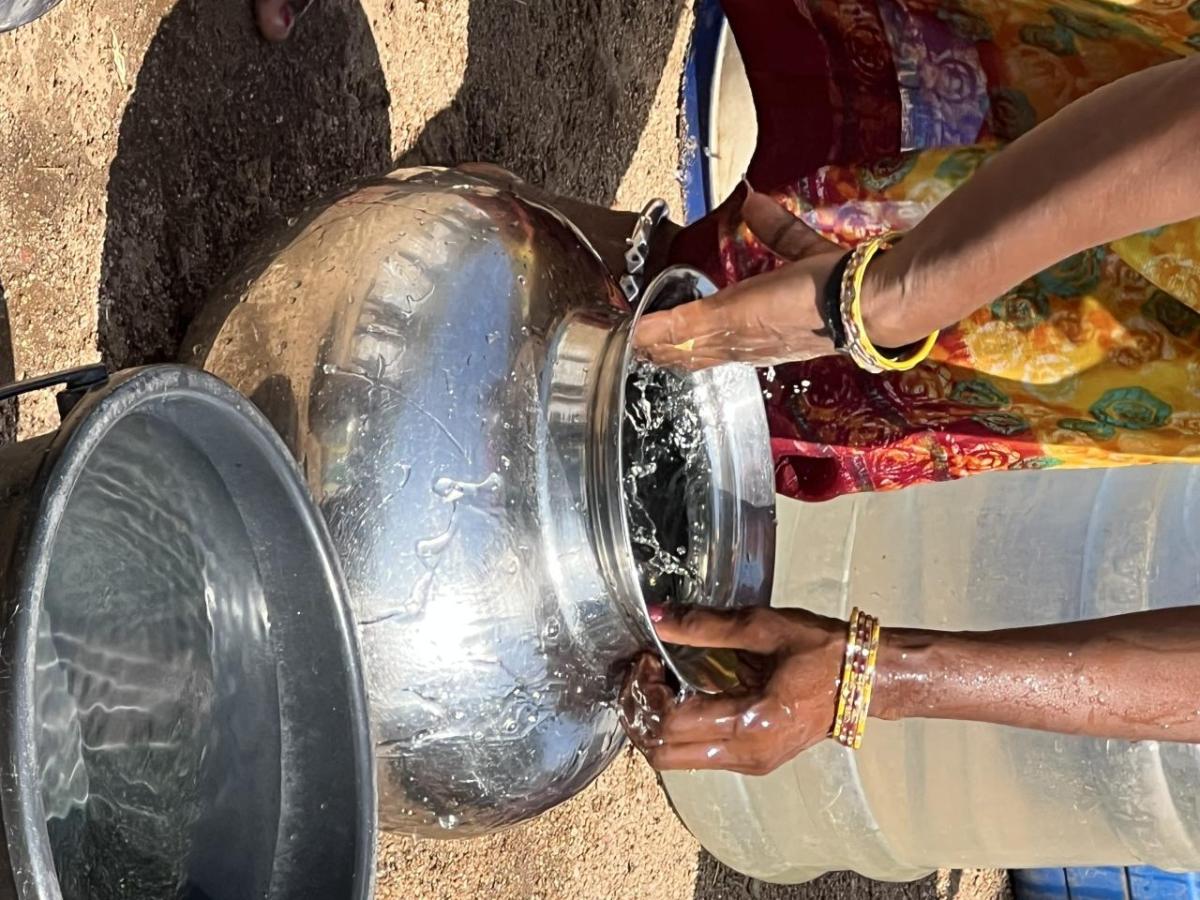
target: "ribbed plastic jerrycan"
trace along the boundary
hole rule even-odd
[[[711,853],[738,871],[775,882],[802,882],[832,870],[851,869],[879,880],[908,880],[940,867],[1019,868],[1145,864],[1175,870],[1200,869],[1200,748],[1189,745],[1104,741],[969,723],[914,720],[897,723],[872,721],[863,749],[854,755],[827,741],[765,778],[715,773],[668,773],[665,786],[682,819]],[[998,473],[887,494],[858,495],[816,505],[780,499],[774,603],[846,617],[854,604],[881,616],[885,625],[962,629],[988,629],[1074,620],[1200,602],[1200,469],[1179,464],[1143,468]]]

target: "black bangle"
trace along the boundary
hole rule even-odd
[[[847,335],[841,312],[841,297],[844,278],[852,253],[845,253],[834,267],[818,301],[818,311],[824,327],[815,333],[819,336],[829,338],[832,342],[835,350],[841,352],[847,347]]]

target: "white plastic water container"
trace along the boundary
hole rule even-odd
[[[873,720],[857,755],[826,741],[765,778],[721,773],[667,773],[664,785],[684,822],[713,855],[736,870],[772,882],[802,882],[833,870],[852,870],[880,880],[910,880],[942,867],[1021,867],[1145,864],[1174,869],[1200,869],[1200,746],[1148,742],[1139,744],[1053,735],[981,724],[916,720],[893,723]],[[887,494],[858,495],[816,505],[781,499],[774,603],[844,617],[857,604],[893,626],[980,630],[1081,619],[1200,602],[1200,467],[1165,465],[1145,468],[998,473]]]

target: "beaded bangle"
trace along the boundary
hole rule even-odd
[[[861,734],[866,722],[866,710],[864,704],[867,692],[866,671],[870,638],[874,625],[874,619],[864,614],[860,618],[858,632],[856,639],[857,653],[854,666],[853,700],[847,715],[847,725],[844,736],[845,745],[855,748],[861,744]]]
[[[940,334],[936,331],[919,344],[903,349],[898,357],[889,356],[874,346],[867,336],[861,309],[863,283],[867,267],[877,254],[892,248],[894,235],[863,242],[852,252],[841,280],[841,318],[847,338],[846,351],[858,367],[874,374],[908,371],[928,358]]]
[[[847,644],[841,677],[838,687],[838,701],[831,736],[842,745],[855,750],[860,748],[865,730],[876,672],[877,657],[881,630],[878,620],[854,608],[849,622]]]
[[[860,613],[856,606],[852,612],[849,622],[849,631],[842,672],[838,682],[838,699],[835,716],[830,735],[841,742],[841,737],[845,724],[846,712],[852,699],[853,687],[853,666],[857,651],[856,644]]]
[[[874,620],[868,650],[868,659],[863,681],[863,697],[861,715],[861,719],[853,747],[857,751],[861,746],[866,726],[870,703],[876,678],[878,652],[881,634],[881,627],[878,620]]]

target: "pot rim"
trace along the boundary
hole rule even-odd
[[[346,667],[349,713],[358,725],[352,736],[358,800],[355,897],[368,898],[374,891],[377,824],[375,771],[363,675],[355,628],[347,602],[348,590],[327,529],[281,439],[249,401],[216,377],[181,365],[158,365],[120,371],[87,392],[54,432],[31,486],[11,558],[21,560],[8,577],[11,612],[0,636],[0,657],[6,661],[0,680],[0,762],[10,777],[0,778],[0,795],[10,867],[19,898],[61,898],[40,789],[35,712],[35,663],[39,617],[57,535],[72,493],[94,451],[118,423],[144,405],[175,397],[210,404],[235,417],[271,465],[319,555],[330,595],[338,601],[331,614],[340,627],[340,654]]]
[[[626,378],[635,360],[633,334],[643,315],[649,312],[668,286],[685,278],[693,284],[698,299],[714,295],[718,290],[714,282],[698,270],[685,266],[672,266],[659,273],[646,287],[632,315],[618,332],[619,355],[613,362],[618,364],[604,418],[608,433],[596,478],[608,514],[601,514],[598,532],[610,558],[609,568],[620,574],[614,582],[622,605],[635,617],[637,628],[647,646],[655,651],[684,688],[701,693],[719,693],[737,687],[736,677],[729,672],[728,651],[696,651],[696,665],[679,660],[678,649],[661,641],[652,621],[633,554],[629,520],[629,505],[624,491],[625,465],[622,451],[625,432]],[[765,606],[770,604],[774,540],[774,497],[773,478],[769,478],[769,487],[760,484],[764,472],[747,472],[744,468],[725,475],[745,494],[770,494],[756,498],[768,516],[756,526],[767,540],[768,558],[762,560],[766,578],[761,592],[736,606]],[[710,369],[740,380],[756,399],[760,398],[756,370],[747,364],[731,363]],[[766,473],[773,474],[765,409],[751,439],[761,443]]]

